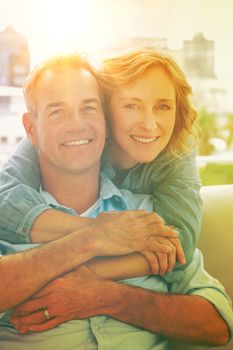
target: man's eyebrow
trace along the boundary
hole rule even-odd
[[[62,107],[65,106],[65,102],[51,102],[53,103],[48,103],[45,107],[45,109],[54,108],[58,107]]]
[[[101,104],[101,100],[96,98],[88,98],[83,100],[82,99],[82,104],[94,103]]]

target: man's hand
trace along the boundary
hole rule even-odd
[[[90,317],[101,313],[102,308],[116,309],[117,300],[114,304],[110,297],[108,301],[103,292],[106,289],[108,284],[113,282],[103,280],[90,270],[84,266],[83,266],[51,282],[37,293],[29,300],[15,308],[11,320],[17,330],[18,330],[22,333],[27,333],[28,331],[39,332],[45,331],[54,328],[60,324],[73,319],[81,319]],[[46,319],[44,311],[47,310],[50,318]]]
[[[109,256],[130,254],[134,252],[149,251],[159,253],[169,253],[173,250],[164,238],[177,238],[178,236],[177,232],[172,228],[165,225],[163,219],[155,213],[149,213],[143,210],[137,210],[135,211],[114,212],[102,213],[93,221],[93,232],[89,236],[90,239],[94,240],[96,250],[99,256]]]

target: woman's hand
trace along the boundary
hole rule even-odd
[[[176,261],[177,260],[181,265],[185,264],[185,255],[180,242],[178,238],[172,238],[168,239],[168,238],[161,237],[159,242],[162,242],[167,245],[170,246],[171,250],[170,252],[166,254],[162,253],[156,253],[148,251],[142,251],[141,253],[144,255],[151,267],[151,272],[154,274],[164,275],[165,273],[170,272],[172,271],[175,265]]]
[[[155,213],[149,213],[143,210],[137,210],[135,211],[111,212],[100,214],[93,223],[93,231],[91,235],[88,235],[88,238],[94,240],[97,253],[96,255],[103,256],[110,256],[130,254],[134,252],[149,251],[159,253],[170,253],[172,249],[169,240],[162,240],[162,238],[177,238],[178,235],[174,228],[165,225],[163,219]]]

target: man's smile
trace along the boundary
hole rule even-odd
[[[81,139],[79,140],[74,140],[63,143],[64,146],[75,146],[84,145],[89,143],[93,140],[89,139]]]

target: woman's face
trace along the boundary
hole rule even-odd
[[[150,162],[155,159],[168,143],[170,139],[175,125],[176,109],[176,95],[174,86],[167,73],[161,67],[154,67],[149,69],[135,81],[125,86],[119,91],[113,93],[109,105],[110,125],[112,136],[109,140],[109,157],[113,164],[119,168],[124,169],[130,168],[134,166],[138,163],[145,163]]]

